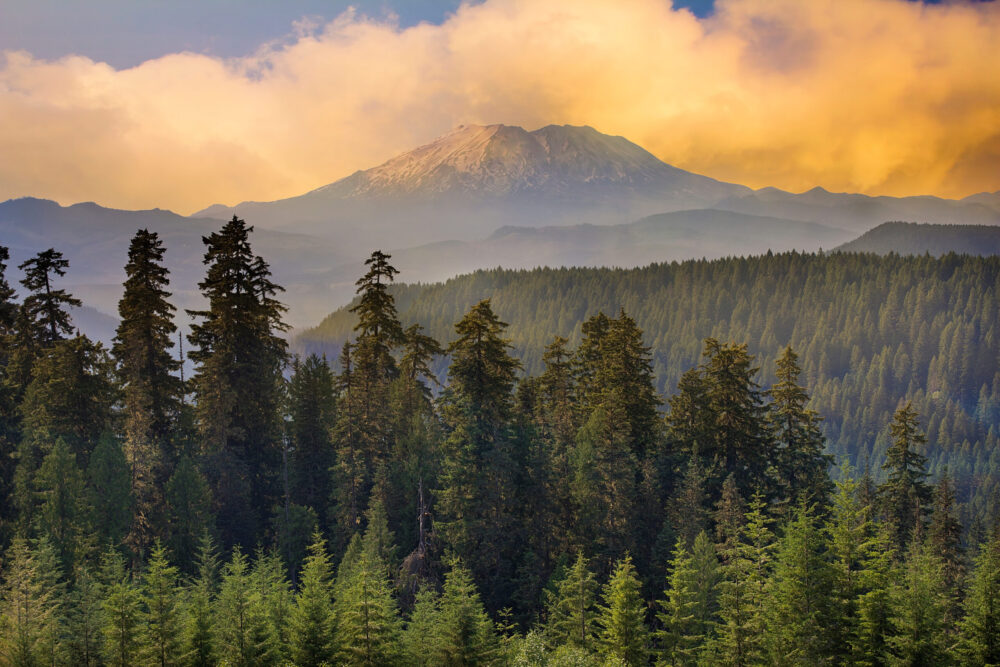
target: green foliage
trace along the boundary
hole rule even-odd
[[[178,591],[178,570],[168,562],[166,549],[156,540],[152,548],[147,569],[142,581],[141,592],[146,612],[146,625],[143,637],[143,661],[148,664],[163,667],[180,664],[182,653],[182,621]]]
[[[45,558],[44,550],[52,551],[46,542],[32,550],[24,539],[16,539],[8,551],[3,573],[1,622],[3,630],[0,634],[0,650],[6,663],[22,667],[43,664],[50,661],[51,654],[57,650],[54,639],[59,636],[62,622],[61,589],[53,580],[58,570],[47,572],[42,568],[53,565],[52,557]]]
[[[922,535],[926,508],[931,499],[932,489],[927,483],[926,458],[918,452],[917,448],[926,443],[926,437],[919,427],[917,413],[908,402],[895,413],[890,429],[892,444],[887,451],[883,470],[887,471],[887,479],[878,489],[883,518],[894,537],[895,546],[900,554],[905,550],[915,535]]]
[[[87,480],[90,493],[91,521],[95,529],[95,537],[100,544],[121,544],[126,536],[133,518],[133,500],[130,482],[130,470],[119,440],[109,433],[104,435],[99,441],[91,456],[87,472]]]
[[[332,611],[333,596],[332,568],[322,535],[315,533],[300,575],[300,589],[290,616],[291,657],[296,664],[305,667],[316,666],[332,662],[334,651],[333,637],[334,621]]]
[[[499,647],[494,625],[485,611],[469,571],[457,560],[446,575],[442,594],[438,602],[435,637],[437,641],[433,648],[436,664],[447,665],[474,665],[489,664],[497,655]]]
[[[972,574],[968,597],[965,602],[965,614],[960,626],[961,631],[959,649],[964,665],[987,665],[1000,664],[1000,533],[997,533],[983,548],[976,559]]]
[[[578,553],[577,558],[559,582],[556,591],[548,591],[548,621],[545,628],[547,640],[551,646],[571,645],[586,650],[593,650],[595,646],[596,621],[597,613],[596,609],[598,586],[595,575],[588,569],[588,563],[582,553]]]
[[[207,481],[189,457],[182,457],[165,488],[169,534],[168,546],[186,571],[190,571],[190,565],[195,563],[199,544],[205,534],[214,528],[214,519],[211,513],[211,491]]]
[[[627,665],[641,665],[646,663],[648,652],[648,630],[645,623],[645,605],[641,597],[639,581],[630,556],[626,556],[615,564],[615,568],[602,592],[602,601],[596,621],[599,630],[597,638],[598,651],[607,658],[620,660]]]
[[[51,248],[18,265],[25,275],[21,282],[29,293],[25,298],[23,306],[27,316],[35,325],[41,343],[50,344],[63,339],[64,334],[72,332],[71,319],[67,307],[82,305],[79,299],[74,298],[64,290],[54,288],[55,278],[64,276],[69,263],[60,252]]]
[[[117,667],[128,667],[139,662],[142,651],[142,634],[144,615],[142,607],[143,597],[141,591],[133,584],[131,573],[127,571],[123,559],[117,551],[110,549],[105,553],[102,563],[102,575],[105,585],[105,590],[102,609],[103,617],[101,632],[103,638],[102,651],[105,663]]]
[[[219,658],[227,664],[249,667],[255,665],[270,664],[275,658],[270,639],[263,592],[255,583],[247,557],[237,547],[228,563],[223,567],[221,584],[215,603],[214,619],[215,641]]]

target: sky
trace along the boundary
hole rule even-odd
[[[584,125],[629,138],[673,165],[727,181],[799,191],[815,187],[872,194],[963,196],[1000,187],[1000,3],[954,0],[931,4],[906,0],[632,0],[285,0],[0,0],[0,199],[38,195],[66,204],[88,200],[120,208],[168,208],[187,214],[214,203],[275,199],[303,193],[431,140],[462,123],[507,123],[533,129],[550,123]]]

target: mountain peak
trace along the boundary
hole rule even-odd
[[[380,166],[361,172],[315,191],[337,196],[412,195],[468,194],[494,196],[538,191],[567,192],[580,185],[640,187],[658,184],[687,173],[667,165],[647,151],[622,137],[603,134],[589,126],[549,125],[530,132],[518,126],[491,124],[487,125],[461,125],[436,140],[393,158]]]

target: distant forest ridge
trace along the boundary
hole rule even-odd
[[[937,257],[950,252],[980,256],[1000,255],[1000,226],[981,225],[934,224],[895,221],[883,223],[855,239],[835,249],[842,252],[872,252],[878,254],[896,253],[917,255],[928,253]]]
[[[581,322],[600,311],[612,315],[623,309],[638,323],[651,350],[658,392],[672,395],[683,372],[699,363],[703,338],[745,342],[761,367],[760,382],[766,386],[774,380],[774,361],[787,343],[801,355],[804,382],[813,398],[810,406],[822,414],[830,452],[861,468],[869,461],[876,475],[889,439],[885,427],[900,404],[910,399],[924,420],[929,439],[925,449],[932,475],[947,467],[957,478],[960,496],[983,509],[1000,495],[1000,449],[997,442],[1000,406],[1000,258],[949,254],[941,257],[842,253],[810,254],[794,253],[652,265],[636,269],[588,268],[480,271],[433,285],[395,285],[393,289],[403,326],[418,322],[445,344],[454,338],[454,323],[479,300],[489,298],[497,315],[510,325],[506,332],[526,375],[541,373],[544,348],[556,334],[568,337],[572,345],[579,343]],[[344,307],[297,337],[292,346],[298,353],[321,352],[333,360],[355,325],[354,316]]]

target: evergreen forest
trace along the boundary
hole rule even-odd
[[[75,330],[68,309],[81,302],[59,285],[72,266],[55,248],[11,268],[6,247],[0,254],[0,665],[949,665],[1000,665],[1000,365],[1000,259],[953,255],[787,254],[655,265],[638,269],[488,270],[432,286],[403,286],[388,254],[376,250],[360,268],[355,300],[289,348],[280,287],[253,246],[253,228],[235,216],[204,240],[203,309],[187,311],[191,333],[179,337],[162,240],[140,229],[129,246],[117,336],[108,348]]]

